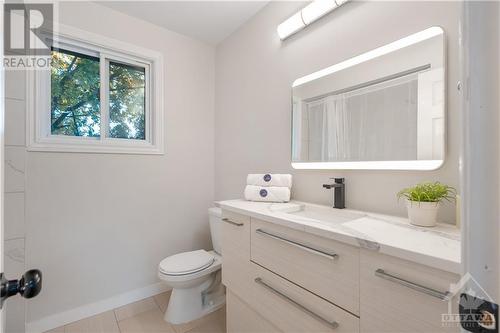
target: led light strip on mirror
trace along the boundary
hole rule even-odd
[[[348,170],[425,170],[435,170],[441,167],[444,162],[443,160],[414,160],[410,161],[366,161],[344,162],[291,162],[293,169],[323,169],[327,170],[331,169]]]
[[[372,50],[344,61],[318,71],[300,78],[294,81],[292,87],[295,87],[317,79],[340,71],[348,68],[390,53],[431,38],[443,34],[443,29],[435,26],[403,38],[391,43]]]

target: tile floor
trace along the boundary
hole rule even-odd
[[[178,325],[171,325],[163,320],[163,316],[170,296],[170,292],[166,292],[122,307],[57,328],[45,333],[155,333],[226,333],[225,318],[225,308],[223,308],[195,321],[186,324]]]

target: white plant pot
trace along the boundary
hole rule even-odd
[[[431,227],[436,226],[437,220],[437,215],[440,204],[439,202],[419,202],[407,200],[406,202],[407,206],[409,220],[411,224],[419,226],[427,227]]]

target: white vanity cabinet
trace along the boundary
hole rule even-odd
[[[456,283],[459,278],[457,275],[400,259],[361,249],[360,264],[361,273],[360,290],[360,302],[361,314],[360,319],[362,332],[391,332],[398,333],[409,332],[415,333],[450,332],[460,332],[457,327],[446,327],[442,321],[442,314],[448,314],[450,304],[452,313],[458,313],[458,301],[454,298],[449,302],[447,298],[452,296],[446,294],[450,287],[450,283]]]
[[[331,240],[255,219],[251,220],[251,260],[274,273],[284,277],[294,283],[359,316],[359,248]]]
[[[271,333],[282,332],[249,306],[246,302],[229,290],[228,289],[226,296],[226,305],[227,309],[226,313],[227,319],[227,332],[253,333],[262,332]]]
[[[359,332],[359,318],[306,289],[278,275],[267,269],[252,262],[252,272],[248,280],[248,288],[252,294],[248,299],[251,306],[261,313],[261,315],[283,332],[298,332],[309,333],[320,332],[355,333]]]
[[[331,239],[318,236],[301,230],[256,218],[223,210],[224,219],[222,241],[223,264],[222,269],[223,282],[226,286],[228,295],[227,310],[227,322],[228,332],[333,332],[341,333],[374,332],[459,332],[458,328],[444,328],[441,323],[441,315],[448,312],[448,302],[442,299],[452,283],[459,279],[458,275],[381,254],[376,250],[368,250]]]
[[[221,240],[223,261],[222,266],[222,282],[227,288],[237,290],[244,288],[241,277],[247,275],[249,268],[248,264],[250,260],[250,217],[223,210],[222,215],[222,229]]]

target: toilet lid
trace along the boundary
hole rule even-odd
[[[211,265],[215,259],[213,255],[204,250],[197,250],[195,251],[185,252],[173,255],[166,258],[161,261],[159,267],[160,271],[165,274],[172,275],[183,275],[197,272],[206,268]]]

